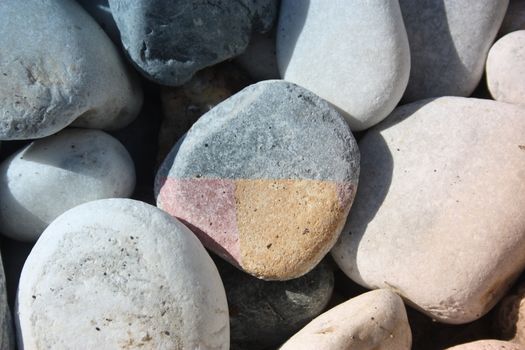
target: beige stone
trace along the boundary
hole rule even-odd
[[[332,252],[334,259],[346,274],[356,282],[369,288],[390,288],[406,298],[411,304],[438,321],[456,324],[470,322],[484,315],[502,296],[525,266],[525,122],[525,109],[509,104],[486,100],[455,97],[444,97],[426,100],[397,108],[387,120],[364,135],[359,144],[362,157],[359,189],[346,226]]]
[[[447,348],[446,350],[525,350],[525,348],[521,345],[499,340],[480,340]]]
[[[525,30],[520,30],[506,35],[497,41],[492,47],[489,52],[486,65],[487,84],[490,92],[495,100],[516,104],[525,105]]]
[[[285,343],[280,350],[360,350],[408,350],[411,346],[411,333],[403,303],[400,297],[394,293],[387,290],[376,290],[358,296],[329,310],[316,318],[302,329]]]

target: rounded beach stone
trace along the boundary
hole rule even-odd
[[[57,134],[35,141],[17,152],[0,164],[0,232],[16,240],[29,241],[36,241],[48,225],[60,214],[82,203],[98,199],[117,197],[127,197],[132,194],[135,184],[135,174],[134,165],[127,151],[116,139],[102,131],[85,129],[65,129]]]
[[[221,0],[210,2],[183,0],[172,1],[164,0],[139,0],[131,2],[122,0],[108,0],[120,33],[123,45],[132,61],[144,76],[160,84],[176,86],[187,82],[196,71],[215,64],[240,54],[246,49],[252,30],[264,32],[270,29],[277,13],[277,0],[245,0],[239,1]]]
[[[381,121],[392,111],[402,97],[408,80],[410,67],[410,55],[406,33],[398,2],[394,1],[375,0],[352,2],[341,0],[324,1],[320,0],[304,1],[282,0],[277,31],[277,57],[279,70],[283,79],[293,82],[310,90],[334,105],[341,111],[346,118],[352,130],[363,130]]]
[[[448,348],[445,350],[525,350],[525,347],[518,344],[513,343],[499,340],[479,340],[476,341],[459,345]]]
[[[369,288],[390,288],[406,298],[413,305],[436,320],[447,323],[467,323],[484,315],[502,296],[525,266],[525,184],[523,180],[525,148],[525,109],[513,105],[487,100],[456,97],[444,97],[419,102],[399,107],[382,123],[368,132],[360,141],[359,145],[362,155],[360,185],[356,200],[340,239],[332,251],[334,259],[345,273],[356,282]]]
[[[497,338],[508,340],[525,346],[525,285],[523,282],[518,288],[504,297],[495,309],[493,316],[493,330],[496,335],[497,333]]]
[[[334,284],[334,277],[332,269],[327,262],[322,262],[314,269],[302,277],[283,282],[279,281],[264,281],[251,276],[234,267],[230,264],[221,260],[217,264],[226,292],[230,315],[231,350],[248,350],[265,349],[280,344],[321,313],[327,305],[332,295]]]
[[[499,33],[500,37],[514,31],[521,30],[525,30],[525,1],[521,0],[510,0],[507,11],[503,20]]]
[[[3,49],[0,58],[0,140],[41,138],[57,132],[76,120],[76,126],[107,129],[113,129],[125,126],[138,114],[142,101],[142,94],[138,85],[131,79],[115,47],[100,27],[75,1],[66,0],[36,1],[5,0],[0,3],[0,45]]]
[[[516,104],[525,105],[525,30],[520,30],[506,35],[497,41],[492,47],[489,52],[486,65],[486,75],[487,85],[492,96],[496,100]]]
[[[66,348],[101,349],[132,348],[167,349],[228,349],[229,341],[228,311],[224,289],[215,265],[199,241],[184,225],[155,207],[130,199],[104,199],[83,204],[68,211],[55,220],[42,235],[31,252],[22,271],[17,298],[17,327],[19,346],[26,349],[61,349]]]
[[[285,343],[279,350],[294,350],[298,349],[309,350],[315,350],[319,349],[330,350],[409,350],[411,346],[411,333],[405,308],[402,299],[393,292],[386,290],[376,290],[362,294],[323,313],[307,325]]]
[[[341,116],[322,99],[297,85],[279,80],[270,80],[251,85],[218,105],[199,119],[187,133],[185,139],[173,148],[157,174],[155,187],[157,206],[184,221],[199,237],[205,246],[252,275],[268,280],[284,280],[298,277],[310,271],[333,246],[344,224],[356,190],[359,167],[359,152],[351,131]]]
[[[469,96],[474,91],[482,76],[488,51],[500,27],[508,5],[508,0],[399,0],[408,36],[410,47],[411,61],[410,78],[403,99],[406,103],[432,97],[447,96]]]

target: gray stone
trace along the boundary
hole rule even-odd
[[[521,0],[510,0],[509,5],[499,32],[499,36],[503,36],[511,32],[519,30],[525,30],[525,1]]]
[[[411,64],[410,77],[403,100],[409,102],[432,97],[447,96],[469,96],[474,91],[482,76],[488,51],[501,25],[509,0],[399,0],[410,44]]]
[[[352,202],[356,188],[359,169],[359,153],[352,133],[342,117],[326,102],[302,87],[279,80],[270,80],[251,85],[218,105],[200,118],[187,133],[185,139],[172,150],[158,172],[156,182],[157,205],[162,209],[185,221],[201,239],[207,247],[247,272],[260,278],[282,280],[299,277],[312,269],[330,249],[339,234]]]
[[[74,1],[67,0],[35,1],[4,0],[0,2],[0,45],[3,49],[0,58],[0,139],[6,140],[38,138],[48,136],[59,131],[77,119],[76,126],[110,129],[126,126],[138,113],[142,102],[142,95],[139,86],[131,79],[116,49],[107,36],[91,17]]]
[[[55,220],[46,230],[35,245],[24,266],[20,280],[17,298],[17,333],[20,349],[175,349],[229,349],[228,309],[223,285],[215,265],[199,241],[185,226],[157,208],[138,201],[126,199],[104,199],[83,204],[68,211]]]
[[[85,129],[72,129],[68,128],[54,135],[35,141],[17,152],[0,164],[0,232],[16,240],[29,241],[36,241],[43,231],[57,216],[79,204],[102,198],[127,197],[132,194],[135,183],[135,174],[134,165],[126,149],[115,139],[102,131]]]
[[[322,262],[314,269],[302,277],[284,282],[272,282],[260,280],[242,272],[226,262],[218,261],[217,264],[226,292],[230,314],[231,349],[246,350],[264,349],[268,347],[279,345],[322,312],[327,305],[331,297],[334,285],[334,278],[332,270],[328,263]]]
[[[337,107],[346,118],[352,130],[357,131],[365,129],[381,121],[393,110],[403,95],[409,77],[410,63],[410,55],[406,33],[398,2],[381,0],[356,1],[336,0],[314,0],[308,1],[282,0],[277,31],[277,57],[279,69],[283,79],[305,87]]]
[[[0,349],[5,350],[10,350],[15,348],[15,339],[11,313],[8,303],[6,284],[5,274],[3,264],[0,256]]]
[[[116,45],[120,45],[121,44],[119,31],[115,22],[112,15],[109,5],[108,0],[77,0],[82,7],[86,10],[101,27]]]
[[[251,77],[257,81],[264,80],[279,79],[280,75],[277,64],[275,31],[271,31],[263,34],[258,33],[254,33],[251,38],[250,42],[244,53],[238,56],[235,60]]]
[[[269,30],[276,14],[277,4],[276,0],[250,0],[232,1],[228,0],[202,1],[180,0],[175,1],[159,0],[138,0],[133,2],[121,0],[109,0],[110,6],[120,32],[123,45],[132,61],[144,76],[160,84],[175,86],[186,83],[196,71],[233,57],[243,52],[248,44],[252,29],[263,32]]]

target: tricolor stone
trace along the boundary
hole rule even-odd
[[[359,167],[359,155],[356,143],[349,128],[342,117],[326,102],[307,90],[288,82],[273,80],[252,85],[220,104],[202,117],[171,152],[157,175],[156,183],[157,203],[159,207],[187,223],[206,246],[247,272],[260,278],[282,280],[298,277],[311,270],[331,248],[341,231],[356,190]]]

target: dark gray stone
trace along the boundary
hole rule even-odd
[[[232,350],[249,350],[262,349],[280,344],[322,312],[327,305],[332,295],[334,284],[334,276],[331,266],[323,260],[315,269],[302,277],[284,282],[271,282],[260,280],[245,273],[219,259],[215,259],[220,274],[225,287],[230,313],[230,334]]]
[[[176,86],[186,83],[196,71],[240,54],[246,49],[252,30],[264,32],[270,29],[277,12],[277,0],[215,0],[209,1],[197,0],[143,0],[137,1],[109,0],[110,7],[120,32],[123,45],[132,61],[146,77],[160,84]]]

